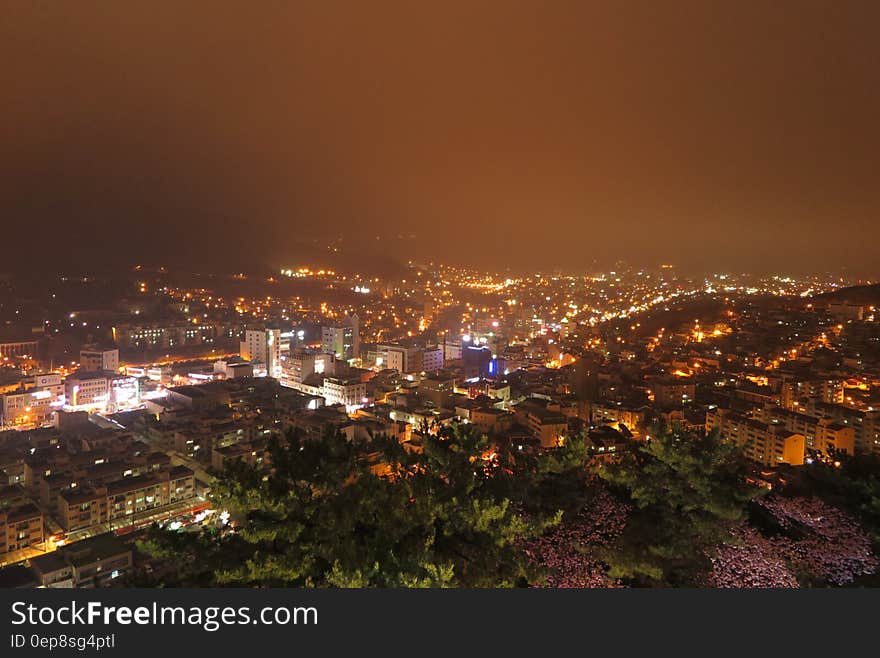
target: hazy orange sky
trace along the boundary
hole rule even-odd
[[[3,257],[13,266],[39,259],[75,263],[91,260],[279,264],[307,257],[315,242],[343,237],[345,244],[392,244],[401,260],[412,256],[490,267],[574,269],[624,259],[646,266],[666,260],[693,267],[823,270],[845,265],[876,275],[880,198],[880,2],[717,2],[709,0],[360,2],[48,2],[0,0],[0,208],[6,240],[23,245]],[[397,234],[417,237],[388,243]]]

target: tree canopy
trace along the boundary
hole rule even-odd
[[[758,499],[767,490],[748,484],[750,466],[738,446],[714,433],[703,437],[675,429],[654,431],[649,442],[633,442],[608,460],[591,464],[587,436],[570,437],[560,447],[544,451],[495,452],[497,445],[468,425],[456,425],[425,434],[416,449],[381,435],[354,442],[331,428],[318,438],[293,433],[272,439],[261,464],[230,463],[212,490],[216,507],[231,512],[234,529],[217,534],[150,530],[138,546],[166,566],[138,585],[196,585],[333,587],[698,586],[737,587],[845,584],[876,569],[869,540],[851,517],[832,506],[841,504],[869,521],[875,519],[877,489],[874,465],[855,460],[841,469],[807,470],[810,490],[825,489],[832,504],[777,494]]]
[[[174,536],[154,530],[140,545],[149,555],[184,558],[180,584],[212,583],[237,586],[444,587],[504,587],[530,584],[538,571],[525,557],[520,544],[559,522],[566,501],[559,498],[586,476],[586,452],[582,440],[572,441],[568,447],[549,453],[504,462],[490,451],[487,438],[464,426],[454,426],[423,437],[420,451],[407,450],[395,440],[379,436],[365,442],[353,442],[337,431],[329,430],[319,439],[306,438],[294,432],[281,439],[273,439],[268,448],[268,469],[235,461],[220,477],[213,490],[217,507],[229,510],[238,523],[236,529],[220,538],[189,534]]]
[[[748,468],[739,447],[713,432],[703,438],[673,430],[653,433],[651,441],[634,445],[616,460],[601,465],[596,473],[625,499],[632,507],[625,529],[613,546],[605,552],[605,560],[610,566],[609,575],[634,585],[651,586],[697,586],[711,569],[710,558],[718,545],[730,539],[731,530],[746,517],[748,503],[761,491],[746,482]]]

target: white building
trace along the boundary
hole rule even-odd
[[[229,362],[225,360],[219,360],[213,363],[213,372],[216,374],[221,374],[228,379],[233,379],[239,377],[254,377],[254,371],[253,364],[248,362]]]
[[[377,358],[376,365],[382,368],[396,370],[401,373],[435,372],[443,368],[444,362],[444,353],[442,348],[437,346],[428,348],[390,344],[377,345]]]
[[[332,326],[322,326],[322,351],[334,355],[338,358],[346,360],[358,357],[360,349],[359,336],[359,319],[357,314],[353,314],[341,324]]]
[[[0,420],[3,426],[10,427],[18,426],[25,427],[44,425],[51,422],[53,412],[61,406],[60,395],[56,396],[49,390],[30,389],[30,390],[10,392],[0,395]]]
[[[34,388],[38,390],[50,390],[57,398],[63,394],[63,387],[62,376],[59,374],[52,373],[48,374],[39,374],[34,376]]]
[[[104,370],[116,372],[119,368],[119,350],[115,348],[108,349],[91,347],[84,347],[80,352],[80,368],[85,371],[95,371]]]
[[[445,362],[462,359],[462,340],[446,338],[442,345]]]
[[[400,373],[405,372],[406,362],[406,349],[401,347],[390,345],[381,345],[377,347],[378,355],[376,361],[376,366],[387,369],[394,370]]]
[[[64,381],[65,410],[96,409],[104,409],[109,401],[109,377],[104,371],[89,371],[81,370],[68,376]]]
[[[264,364],[267,376],[280,379],[282,374],[281,369],[281,331],[277,329],[254,330],[248,329],[245,332],[245,340],[240,343],[240,354],[242,358],[255,364]]]
[[[335,404],[343,404],[348,408],[364,405],[366,397],[366,384],[357,379],[344,379],[332,377],[325,377],[323,387],[323,394],[326,404],[330,405]]]
[[[299,347],[291,350],[286,362],[285,369],[285,373],[290,381],[297,383],[301,383],[306,377],[316,372],[316,358],[318,355],[312,350],[305,348]],[[321,372],[324,372],[324,363],[322,362]]]
[[[110,378],[108,384],[108,402],[105,410],[111,413],[136,407],[140,405],[140,396],[139,383],[137,379],[133,377],[125,375],[115,375]]]
[[[424,350],[422,357],[422,371],[430,373],[442,369],[444,365],[444,355],[442,347],[432,347]]]
[[[19,389],[0,395],[0,426],[7,427],[16,427],[22,429],[48,425],[53,423],[53,413],[62,407],[64,402],[64,388],[60,374],[39,374],[34,376],[32,386],[29,381]]]

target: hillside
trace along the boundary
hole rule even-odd
[[[880,304],[880,284],[873,284],[871,285],[863,285],[844,288],[835,291],[814,296],[814,300],[825,303],[837,302],[874,305]]]

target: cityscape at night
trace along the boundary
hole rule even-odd
[[[249,539],[268,511],[281,532],[289,522],[316,534],[309,542],[315,573],[263,576],[258,571],[235,578],[273,583],[398,586],[406,577],[442,578],[422,562],[365,577],[358,546],[368,559],[396,534],[385,526],[406,517],[410,532],[437,532],[448,512],[396,510],[368,527],[343,490],[355,488],[351,476],[388,483],[390,491],[358,491],[356,504],[369,505],[361,496],[406,493],[445,497],[437,481],[419,482],[422,473],[456,466],[442,454],[458,441],[469,475],[449,492],[517,506],[477,533],[485,543],[512,532],[496,564],[480,564],[478,581],[452,572],[441,577],[463,586],[532,585],[582,587],[662,584],[716,587],[784,587],[870,583],[877,566],[871,498],[880,443],[880,284],[835,274],[807,276],[715,273],[697,277],[680,274],[674,264],[574,274],[559,272],[517,275],[408,261],[394,278],[297,262],[274,272],[213,274],[139,265],[108,275],[8,276],[4,279],[0,456],[2,471],[2,572],[47,588],[210,583],[221,576],[208,542],[231,552],[254,551],[260,541]],[[653,560],[637,570],[617,559],[647,540],[627,525],[657,523],[655,515],[670,515],[690,545],[701,531],[707,543],[683,565]],[[338,486],[326,508],[258,509],[273,500],[281,453],[296,460],[286,486]],[[324,513],[339,514],[338,504],[349,509],[347,546],[323,538]],[[161,542],[192,552],[193,568],[182,573]],[[685,484],[682,503],[648,497],[652,487],[669,494]],[[303,562],[301,544],[275,557]],[[339,573],[344,550],[351,550],[347,573]],[[684,505],[714,507],[685,513]]]
[[[554,2],[292,2],[258,10],[231,6],[11,2],[0,25],[0,246],[0,588],[92,590],[183,588],[411,589],[593,588],[794,589],[880,587],[880,77],[879,4],[868,2]]]

